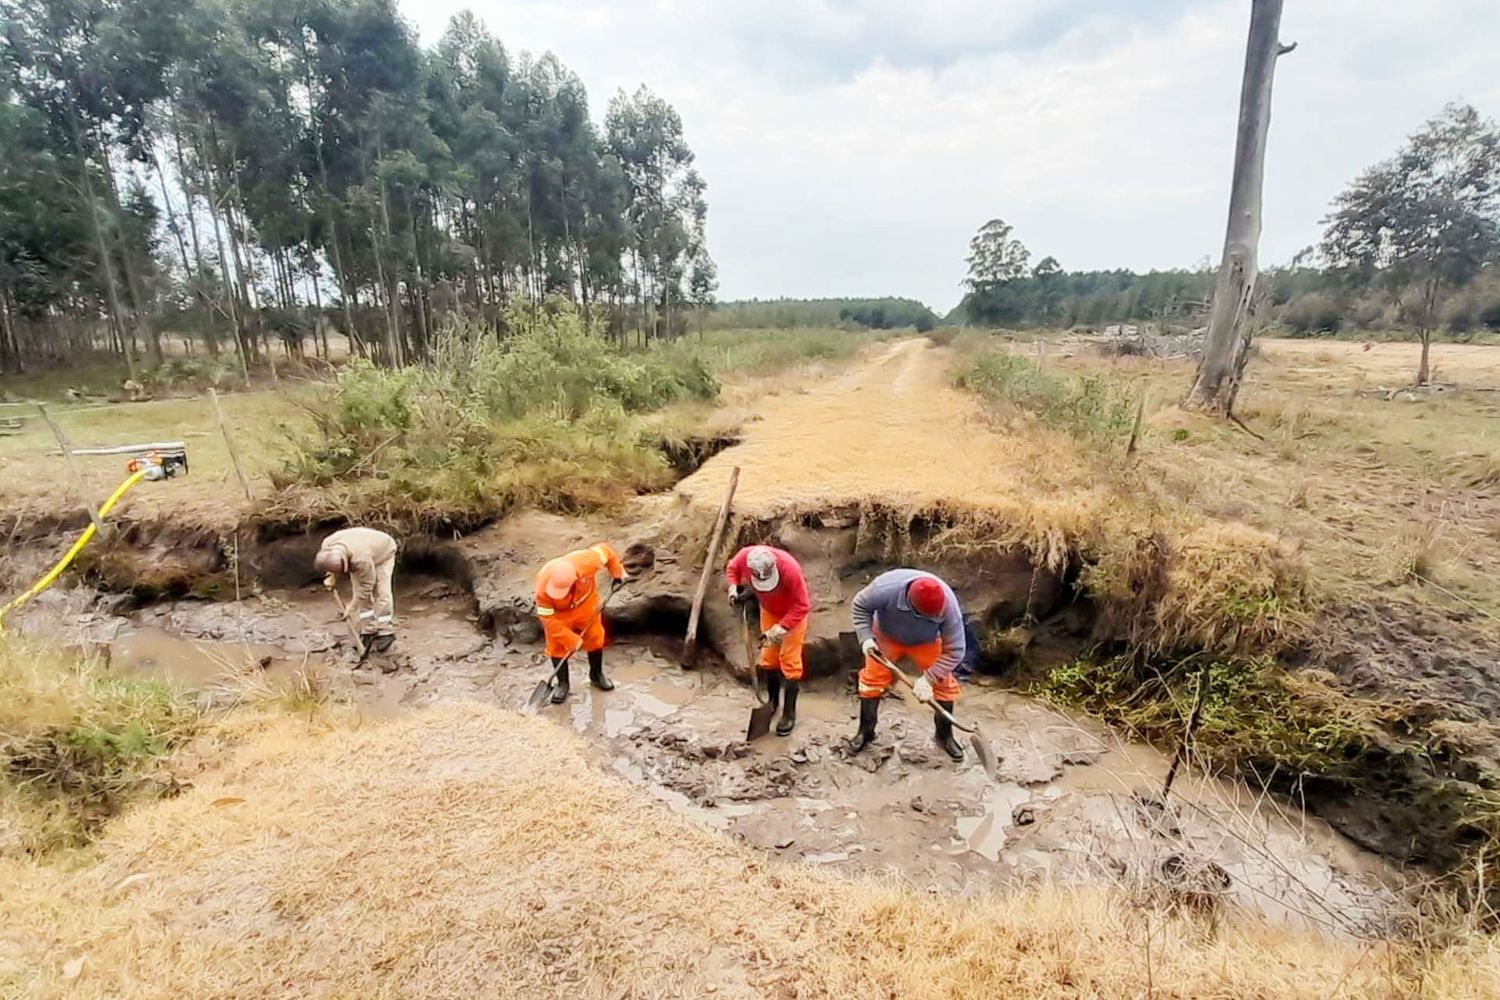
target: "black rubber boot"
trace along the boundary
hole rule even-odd
[[[854,738],[848,743],[850,753],[858,753],[874,741],[879,708],[879,698],[861,698],[859,728]]]
[[[787,680],[784,686],[784,698],[781,716],[776,728],[776,734],[783,737],[791,734],[796,726],[796,708],[799,691],[799,685],[797,681]]]
[[[935,743],[955,761],[962,761],[964,757],[964,751],[954,738],[952,722],[940,715],[934,712],[935,726]],[[952,714],[956,702],[945,702],[939,701],[935,703]]]
[[[552,658],[554,664],[556,681],[550,700],[552,704],[560,704],[568,698],[570,692],[569,677],[570,670],[566,659]]]
[[[612,691],[616,685],[603,673],[603,650],[588,652],[589,674],[590,682],[593,687],[602,691]]]
[[[768,702],[773,705],[779,705],[782,688],[782,675],[779,670],[767,670],[761,669],[760,674],[762,683],[767,695]]]

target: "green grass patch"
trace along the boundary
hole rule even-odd
[[[0,851],[37,855],[86,844],[104,821],[131,802],[170,793],[176,787],[165,766],[166,756],[192,734],[199,716],[189,698],[161,681],[111,675],[96,662],[9,636],[0,640]]]
[[[1054,668],[1041,684],[1042,692],[1053,701],[1079,707],[1154,744],[1170,748],[1179,744],[1197,692],[1200,672],[1207,686],[1200,726],[1193,743],[1200,764],[1214,771],[1247,772],[1268,779],[1274,770],[1286,775],[1356,776],[1361,755],[1370,746],[1375,725],[1389,720],[1377,706],[1347,697],[1314,674],[1288,672],[1268,658],[1221,659],[1189,658],[1167,665],[1146,664],[1136,657],[1118,657],[1100,661],[1082,660]]]
[[[956,378],[958,387],[975,392],[993,403],[1010,406],[1030,414],[1048,424],[1084,438],[1102,439],[1123,437],[1129,433],[1134,417],[1134,404],[1120,389],[1106,379],[1092,375],[1077,376],[1046,370],[1037,362],[997,347],[981,348],[960,370]]]
[[[825,327],[811,327],[779,330],[744,329],[707,331],[702,337],[689,337],[658,349],[664,357],[694,359],[717,373],[759,376],[776,374],[802,365],[849,361],[866,345],[897,335],[892,331],[867,331]]]
[[[1428,727],[1401,706],[1350,696],[1339,689],[1331,676],[1317,671],[1287,669],[1270,657],[1218,658],[1201,655],[1163,664],[1132,655],[1097,660],[1083,659],[1053,668],[1035,687],[1049,701],[1083,710],[1170,753],[1182,743],[1201,678],[1206,687],[1200,725],[1191,742],[1193,765],[1213,773],[1236,775],[1304,800],[1372,797],[1382,802],[1381,823],[1388,848],[1446,874],[1445,884],[1470,908],[1500,908],[1500,774],[1477,765],[1474,747],[1464,745],[1463,727]]]

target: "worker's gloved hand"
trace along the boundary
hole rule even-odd
[[[611,587],[611,594],[622,588],[630,580],[628,573],[618,578],[612,580]]]
[[[743,597],[742,593],[739,586],[734,584],[728,584],[727,597],[729,604],[733,607],[738,607]]]
[[[325,589],[332,590],[335,588],[336,582],[336,577],[332,574],[326,574],[323,580],[323,585]]]
[[[861,650],[866,657],[873,657],[879,653],[879,646],[877,640],[873,637],[865,640],[861,645]]]
[[[918,700],[924,702],[929,702],[933,700],[933,691],[931,683],[925,674],[918,676],[913,684],[913,692]]]
[[[762,640],[762,644],[772,646],[779,645],[787,634],[788,630],[778,623],[774,625],[763,634]]]

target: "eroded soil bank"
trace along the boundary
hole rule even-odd
[[[445,701],[475,699],[515,708],[548,670],[529,610],[532,573],[545,555],[602,537],[654,542],[657,562],[611,606],[615,643],[607,661],[618,688],[607,694],[590,690],[577,669],[571,701],[543,715],[583,736],[599,766],[623,774],[670,807],[775,854],[850,872],[893,873],[920,886],[961,894],[1048,880],[1142,886],[1188,899],[1221,898],[1272,917],[1358,934],[1385,927],[1398,907],[1397,878],[1377,858],[1267,793],[1226,781],[1180,776],[1167,808],[1157,798],[1168,761],[1151,748],[1122,741],[1103,728],[1004,689],[987,676],[966,687],[960,712],[981,724],[1002,760],[995,782],[970,758],[957,768],[932,746],[930,716],[896,699],[884,704],[879,744],[852,758],[842,748],[857,711],[843,652],[848,597],[879,567],[876,544],[839,516],[791,519],[777,533],[804,558],[819,598],[810,652],[816,678],[803,696],[796,733],[745,744],[743,736],[752,698],[736,669],[733,626],[716,585],[710,592],[704,628],[710,647],[693,671],[678,666],[681,629],[702,554],[691,551],[696,523],[667,496],[644,503],[630,523],[603,524],[528,513],[455,542],[409,544],[397,594],[403,632],[395,652],[358,666],[334,604],[305,570],[315,537],[270,538],[241,548],[241,564],[262,566],[268,579],[239,579],[240,600],[112,598],[84,588],[48,593],[18,619],[22,627],[108,651],[112,670],[145,670],[174,678],[223,703],[248,683],[278,684],[310,678],[376,719]],[[1016,562],[964,582],[971,611],[984,618],[1018,614],[1017,599],[1060,620],[1055,641],[1088,629],[1081,610],[1067,606],[1064,583]],[[149,570],[160,546],[133,549]],[[118,546],[110,556],[124,573],[133,560]]]

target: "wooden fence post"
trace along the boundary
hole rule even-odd
[[[235,447],[215,389],[209,387],[208,392],[213,404],[217,420],[235,471],[246,497],[247,501],[254,503],[254,498],[250,483],[243,469]]]
[[[736,465],[731,471],[725,496],[718,513],[710,539],[704,565],[692,603],[681,663],[684,668],[694,665],[697,651],[697,635],[703,602],[716,564],[720,545],[741,469]]]
[[[99,537],[103,538],[105,531],[104,524],[96,508],[90,500],[87,487],[68,440],[41,403],[35,403],[38,413],[53,433],[67,463],[80,498],[87,511]]]

